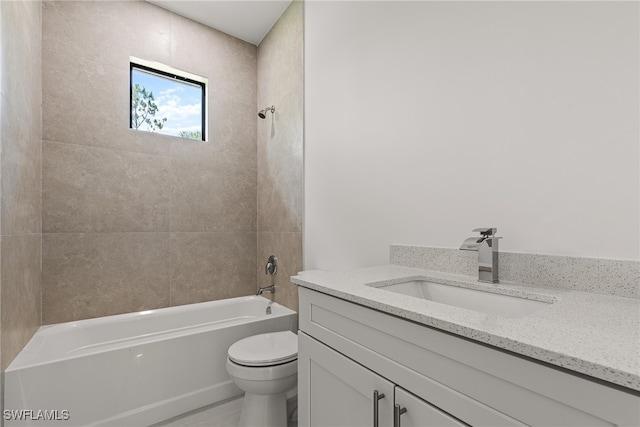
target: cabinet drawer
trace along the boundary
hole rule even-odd
[[[594,425],[640,425],[640,396],[630,393],[484,345],[304,288],[300,288],[300,329],[331,347],[368,367],[447,412],[473,425],[516,425],[520,422],[529,425],[589,426]],[[480,424],[469,420],[482,420]]]
[[[400,387],[395,386],[395,405],[397,405],[397,410],[402,410],[407,411],[398,415],[400,427],[422,427],[427,426],[450,427],[468,427],[468,424],[463,423],[425,401],[411,394]]]

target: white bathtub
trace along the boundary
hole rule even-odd
[[[260,333],[297,329],[297,313],[258,295],[51,325],[41,327],[4,373],[4,426],[52,425],[77,426],[95,425],[106,426],[145,426],[179,415],[185,412],[243,394],[228,377],[225,366],[227,348],[238,339]],[[265,314],[269,305],[272,314]],[[14,419],[22,415],[23,421]]]

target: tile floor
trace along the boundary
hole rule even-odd
[[[153,427],[231,427],[238,426],[240,418],[240,414],[243,401],[243,398],[236,398],[236,399],[195,410],[154,425]]]
[[[154,425],[151,427],[235,427],[239,425],[240,415],[243,401],[243,397],[198,409],[170,419]],[[297,409],[292,419],[290,419],[287,427],[297,427]],[[287,409],[291,414],[291,408]]]

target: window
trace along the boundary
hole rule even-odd
[[[130,64],[130,128],[144,131],[153,132],[185,138],[204,141],[206,136],[206,78],[179,71],[157,63],[132,58]]]

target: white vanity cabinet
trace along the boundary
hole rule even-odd
[[[462,426],[466,425],[369,370],[306,335],[302,332],[299,336],[299,366],[304,366],[308,381],[307,396],[312,404],[307,406],[309,424],[316,426],[337,426],[362,427],[400,425],[404,427],[445,426]]]
[[[640,398],[638,394],[553,367],[334,297],[300,287],[299,378],[299,426],[323,427],[328,426],[376,426],[374,413],[377,409],[379,426],[509,426],[538,425],[551,426],[640,425]],[[394,415],[394,409],[405,413]]]

